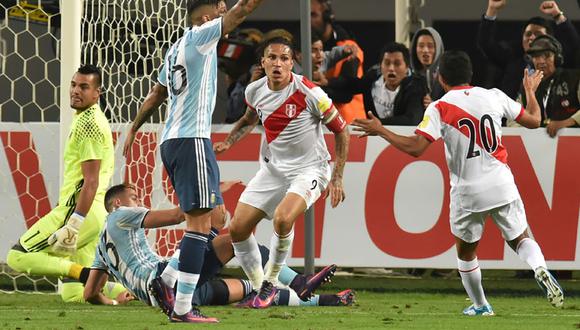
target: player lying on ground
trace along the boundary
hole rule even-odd
[[[146,239],[145,228],[156,228],[181,223],[184,219],[183,212],[178,208],[167,210],[151,210],[141,207],[135,189],[129,185],[124,184],[115,186],[109,189],[106,196],[106,207],[110,212],[98,246],[94,264],[85,287],[84,298],[91,303],[114,305],[132,300],[128,295],[120,301],[112,300],[99,293],[110,273],[122,283],[134,297],[150,305],[159,305],[167,315],[171,315],[174,301],[173,288],[177,279],[177,271],[179,259],[179,251],[167,262],[153,252]],[[198,288],[195,292],[192,302],[193,306],[208,305],[223,305],[241,300],[245,297],[254,297],[250,293],[254,290],[249,281],[237,279],[218,279],[214,277],[234,255],[229,235],[217,235],[217,228],[212,228],[213,238],[208,246]],[[277,301],[277,305],[298,306],[339,306],[352,304],[354,297],[353,290],[347,290],[335,295],[315,295],[307,300],[317,288],[333,276],[336,266],[331,264],[313,276],[305,276],[298,274],[288,267],[284,267],[279,277],[281,283],[288,285],[290,289],[280,291]],[[224,208],[218,208],[211,219],[214,225],[222,226],[225,213]],[[267,261],[269,250],[261,245],[262,258]],[[249,307],[250,299],[240,302],[239,307]]]
[[[542,72],[538,71],[531,76],[524,72],[523,85],[528,101],[526,109],[497,89],[490,90],[469,86],[472,75],[471,61],[466,53],[458,51],[448,51],[440,58],[439,81],[447,93],[440,99],[430,104],[425,112],[424,118],[415,131],[416,135],[410,137],[397,135],[381,125],[380,121],[369,112],[370,119],[357,119],[353,124],[356,131],[365,132],[362,136],[378,135],[400,150],[416,157],[420,156],[433,141],[442,138],[445,144],[445,150],[451,181],[450,226],[456,241],[458,268],[465,288],[473,304],[462,312],[466,315],[495,315],[485,296],[481,282],[481,273],[476,254],[476,249],[482,234],[486,217],[491,216],[509,245],[535,272],[536,279],[554,307],[562,307],[564,297],[562,289],[550,273],[539,245],[527,235],[528,227],[524,207],[512,174],[507,164],[507,152],[501,141],[501,125],[503,117],[515,120],[526,128],[539,128],[541,118],[535,92],[542,78]]]

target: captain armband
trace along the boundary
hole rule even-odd
[[[331,132],[335,133],[339,133],[343,131],[346,126],[346,122],[335,107],[331,107],[331,108],[324,112],[322,121]]]

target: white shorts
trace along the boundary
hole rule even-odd
[[[451,209],[450,216],[450,222],[451,232],[456,236],[466,242],[471,243],[479,241],[483,233],[485,220],[488,215],[490,215],[501,232],[503,237],[506,241],[510,241],[516,238],[524,232],[528,226],[522,200],[519,198],[509,203],[486,211],[478,212],[472,212],[462,209],[458,206]]]
[[[285,173],[275,172],[267,166],[262,166],[255,176],[248,184],[246,188],[239,198],[239,202],[245,203],[261,210],[266,213],[269,220],[273,218],[275,209],[285,196],[290,192],[300,195],[305,201],[308,208],[313,205],[327,187],[331,177],[331,171],[329,163],[323,163],[319,166],[306,168],[302,170],[291,173]]]

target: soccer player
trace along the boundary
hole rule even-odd
[[[370,119],[357,120],[353,123],[355,130],[365,132],[362,136],[378,135],[400,150],[416,157],[420,156],[433,141],[442,138],[445,144],[445,151],[451,179],[450,226],[456,241],[458,267],[463,285],[473,304],[462,312],[466,315],[494,315],[493,309],[486,299],[481,282],[481,272],[476,254],[476,248],[481,237],[486,217],[490,215],[501,231],[508,244],[535,272],[536,281],[545,291],[550,303],[556,307],[562,306],[564,297],[562,289],[547,269],[546,263],[539,245],[528,236],[525,210],[512,174],[507,164],[507,152],[501,141],[501,125],[503,117],[514,120],[526,128],[539,128],[541,117],[535,92],[542,78],[542,71],[537,71],[532,75],[524,72],[523,85],[528,103],[525,109],[496,88],[490,90],[469,86],[472,75],[471,62],[467,54],[461,51],[448,51],[442,55],[438,80],[447,92],[441,99],[430,104],[425,113],[424,118],[415,131],[415,135],[410,137],[397,135],[381,125],[379,120],[369,113]]]
[[[345,197],[342,180],[348,146],[349,136],[346,124],[328,97],[320,88],[304,77],[292,73],[293,61],[293,47],[285,38],[273,38],[265,43],[261,63],[267,75],[247,86],[245,97],[248,108],[244,116],[237,122],[224,142],[216,143],[214,149],[218,152],[223,152],[248,133],[261,121],[265,130],[262,143],[260,169],[241,195],[229,228],[237,258],[253,286],[260,289],[253,302],[253,308],[264,308],[269,306],[275,298],[279,272],[285,264],[294,233],[293,227],[296,217],[303,213],[328,189],[330,193],[332,207],[336,207]],[[265,275],[261,265],[261,258],[256,240],[252,232],[263,217],[273,219],[274,229],[270,247],[269,266]],[[323,135],[322,123],[335,134],[336,161],[332,175],[329,163],[330,158]]]
[[[92,65],[84,65],[72,76],[70,88],[70,105],[75,111],[64,153],[64,173],[57,206],[33,225],[20,237],[19,241],[7,254],[7,263],[12,269],[34,275],[43,275],[64,277],[85,282],[89,270],[82,272],[83,266],[88,267],[92,264],[100,230],[102,229],[106,213],[103,202],[106,189],[113,173],[114,163],[112,134],[109,124],[98,103],[101,92],[101,75],[99,69]],[[64,301],[82,301],[83,284],[76,282],[63,284],[61,295]]]
[[[216,101],[217,69],[217,56],[216,47],[220,38],[234,29],[252,12],[258,7],[262,0],[240,0],[227,13],[224,0],[188,0],[187,5],[188,18],[192,25],[172,46],[167,52],[157,82],[146,98],[128,134],[124,147],[124,154],[128,155],[136,133],[141,126],[169,95],[167,118],[161,138],[161,157],[180,202],[180,206],[185,213],[186,225],[186,233],[180,244],[179,281],[173,318],[185,320],[198,317],[190,313],[192,296],[199,278],[210,229],[210,211],[223,201],[219,189],[219,171],[210,140],[211,120]]]
[[[149,305],[159,306],[167,315],[171,315],[174,297],[173,288],[177,279],[178,257],[174,256],[167,262],[153,252],[146,238],[145,228],[155,228],[181,223],[184,219],[184,215],[180,208],[165,210],[149,210],[140,206],[140,201],[133,185],[121,184],[112,187],[108,190],[105,199],[106,209],[110,211],[98,245],[94,263],[85,287],[84,296],[87,301],[94,304],[116,305],[130,301],[133,296]],[[212,227],[212,237],[206,253],[199,283],[190,305],[223,305],[240,300],[248,295],[253,289],[247,280],[211,278],[234,256],[229,234],[217,236],[217,228]],[[337,306],[344,306],[352,304],[354,297],[352,290],[346,290],[334,295],[325,295],[315,296],[307,302],[302,302],[293,290],[312,292],[334,273],[324,270],[311,277],[303,276],[286,267],[280,279],[292,289],[281,291],[277,301],[278,305],[293,305],[312,306],[316,305]],[[120,296],[121,301],[107,298],[100,292],[110,272],[131,292]],[[224,208],[216,208],[212,213],[212,226],[223,226]],[[218,322],[215,318],[198,318],[184,321],[204,323]],[[240,307],[247,307],[247,299],[239,303]],[[196,314],[201,313],[194,307]]]

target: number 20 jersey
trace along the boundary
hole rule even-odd
[[[444,141],[446,158],[450,173],[451,195],[451,204],[471,212],[482,212],[506,204],[520,197],[510,169],[507,164],[507,152],[502,143],[501,123],[503,117],[514,120],[523,114],[523,107],[499,90],[467,86],[461,86],[451,90],[439,100],[430,104],[425,112],[424,118],[417,128],[416,134],[422,135],[432,142],[440,138]]]

